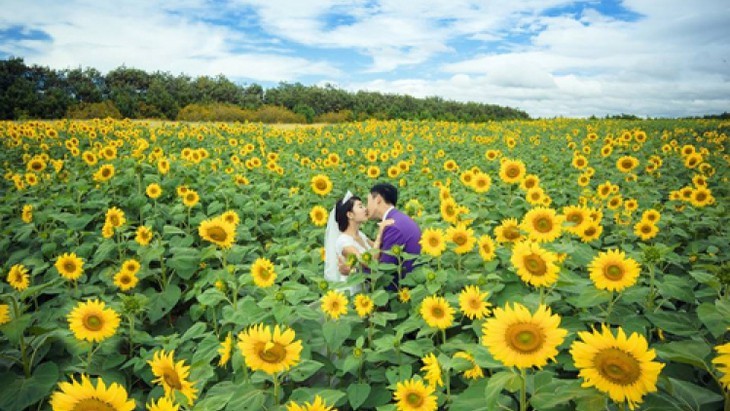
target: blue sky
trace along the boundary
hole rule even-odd
[[[121,65],[193,76],[222,74],[241,84],[258,83],[269,88],[281,81],[323,85],[329,83],[350,91],[367,90],[498,104],[519,108],[536,117],[607,115],[622,113],[667,117],[730,112],[730,4],[727,0],[643,0],[605,1],[529,0],[515,1],[425,0],[421,1],[263,0],[184,0],[173,2],[138,0],[119,2],[84,0],[3,0],[0,21],[0,58],[23,57],[27,63],[57,68],[94,67],[105,73]]]

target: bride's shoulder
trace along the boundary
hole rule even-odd
[[[343,233],[340,233],[337,238],[336,243],[339,245],[348,245],[353,241],[352,237],[347,234]]]

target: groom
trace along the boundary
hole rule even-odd
[[[389,252],[395,245],[400,246],[405,253],[414,254],[420,254],[421,250],[420,242],[421,236],[421,231],[418,225],[406,214],[395,208],[398,200],[398,189],[390,183],[378,183],[372,187],[367,198],[367,211],[369,220],[383,221],[390,218],[395,222],[386,228],[382,235],[382,243],[379,250]],[[398,259],[394,256],[380,252],[379,263],[398,264]],[[403,263],[402,270],[402,277],[413,270],[413,260],[408,260]],[[396,274],[393,283],[397,288],[399,279]],[[340,270],[348,268],[340,266]]]

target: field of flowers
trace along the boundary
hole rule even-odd
[[[0,189],[0,410],[394,410],[598,410],[602,409],[711,410],[730,408],[730,313],[729,156],[725,150],[730,123],[712,120],[594,121],[559,119],[481,124],[392,121],[287,129],[251,124],[146,123],[114,120],[0,123],[0,159],[4,174]],[[363,293],[351,297],[323,280],[323,235],[329,211],[348,189],[365,199],[371,185],[388,180],[400,189],[399,207],[422,226],[422,256],[390,250],[401,260],[416,258],[420,265],[403,279],[397,292],[385,291],[399,267],[380,265],[364,256],[373,272],[351,274],[349,284],[363,284]],[[365,226],[371,238],[376,226]]]

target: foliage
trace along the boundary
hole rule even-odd
[[[174,364],[197,394],[193,403],[178,392],[171,397],[184,409],[203,410],[284,409],[287,402],[313,403],[316,398],[339,409],[395,410],[394,393],[403,382],[427,379],[423,358],[429,356],[431,377],[440,376],[443,383],[431,389],[440,409],[502,409],[569,410],[618,409],[602,391],[584,386],[569,349],[579,335],[603,324],[641,335],[663,366],[655,391],[646,393],[638,409],[716,410],[729,398],[714,348],[728,341],[730,268],[728,202],[730,194],[726,123],[718,120],[648,121],[600,120],[516,121],[482,124],[436,122],[370,121],[319,127],[276,128],[256,123],[148,123],[110,120],[0,122],[4,178],[0,182],[0,304],[9,314],[0,330],[0,409],[50,409],[49,396],[73,375],[88,374],[122,386],[140,409],[165,392],[155,381],[176,381],[155,375],[149,362],[162,350],[174,354]],[[419,267],[402,279],[400,293],[385,288],[398,268],[370,262],[371,273],[355,272],[344,286],[363,285],[376,309],[361,318],[349,297],[347,313],[334,320],[325,318],[320,301],[334,285],[323,280],[321,253],[323,230],[310,219],[310,210],[318,205],[329,211],[348,189],[362,196],[376,180],[368,176],[370,165],[383,170],[378,179],[399,186],[399,209],[409,213],[421,227],[450,231],[441,209],[446,186],[459,211],[456,218],[478,238],[496,235],[504,219],[521,220],[533,207],[520,184],[507,184],[499,177],[501,159],[521,160],[547,197],[542,205],[564,214],[563,207],[584,205],[601,211],[599,238],[585,242],[568,230],[539,246],[560,262],[557,282],[544,288],[524,283],[512,262],[512,244],[494,242],[493,254],[474,249],[459,254],[451,238],[441,256],[418,256]],[[534,313],[544,303],[567,332],[556,356],[540,369],[505,367],[483,344],[482,326],[493,317],[469,319],[460,307],[462,289],[475,285],[493,309],[518,302]],[[247,368],[236,338],[256,324],[290,327],[303,348],[287,358],[290,370],[272,374]],[[112,337],[94,344],[76,339],[66,318],[79,302],[97,298],[122,319]],[[588,266],[602,252],[618,249],[641,266],[639,276],[618,293],[596,288]],[[421,301],[437,295],[455,310],[453,324],[442,330],[427,326],[421,313]],[[200,232],[201,222],[222,216],[228,210],[236,211],[235,243],[219,248],[229,231]],[[54,263],[66,252],[83,259],[83,273],[75,283],[61,277]],[[632,228],[650,208],[660,213],[657,236],[642,241]],[[6,279],[13,266],[20,264],[27,268],[30,286],[19,291]],[[699,205],[675,195],[676,190],[699,191],[704,186],[716,201]],[[272,262],[258,276],[275,274],[272,286],[258,287],[251,270],[260,258]],[[598,188],[609,180],[627,205],[614,208]],[[488,190],[476,191],[466,173],[477,171],[492,178]],[[618,170],[616,159],[631,155],[641,163],[631,174]],[[122,292],[117,273],[132,269],[139,282]],[[311,180],[324,174],[334,185],[320,195],[312,191]],[[148,243],[136,239],[141,225],[153,231]],[[690,149],[701,156],[703,166],[684,161]],[[577,168],[572,159],[580,152],[591,170]],[[269,335],[266,343],[249,349],[281,349]],[[102,165],[114,166],[108,179],[99,178]],[[197,200],[187,207],[180,193],[192,193]],[[157,183],[162,194],[149,197],[146,188]],[[125,219],[109,218],[112,207],[124,212]],[[231,335],[232,351],[220,344]],[[267,108],[277,120],[283,109]],[[586,173],[591,175],[585,186],[577,181]],[[605,144],[613,148],[608,156],[601,153]],[[372,238],[374,223],[363,227]],[[108,233],[107,223],[122,224]]]

